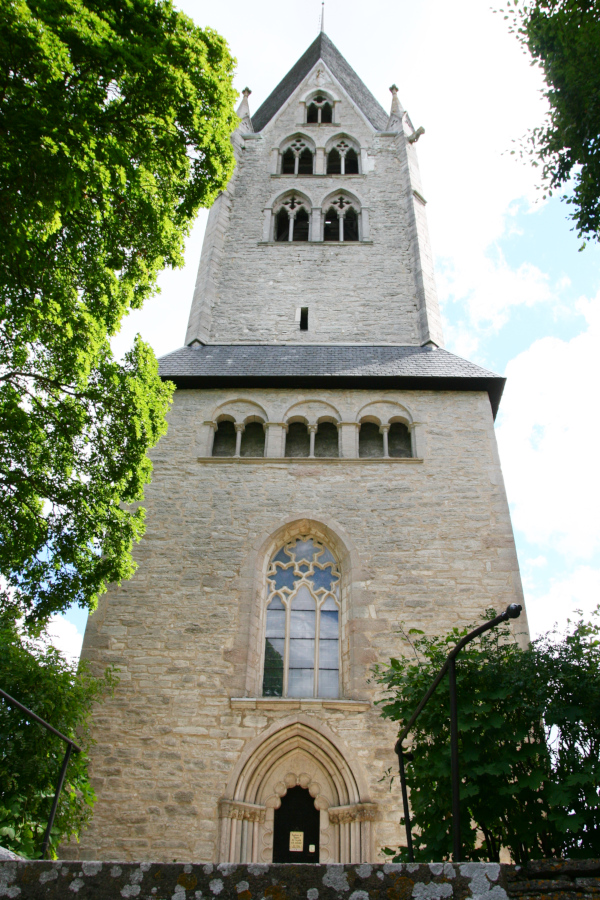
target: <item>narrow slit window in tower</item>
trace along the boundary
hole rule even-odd
[[[300,310],[300,330],[304,331],[308,331],[308,307],[302,307]]]

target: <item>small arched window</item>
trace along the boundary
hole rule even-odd
[[[240,457],[264,457],[265,438],[265,434],[262,422],[257,421],[246,424],[242,435]]]
[[[354,148],[350,148],[347,153],[345,159],[345,175],[355,174],[359,174],[358,154]]]
[[[339,439],[337,426],[331,422],[319,422],[315,437],[315,442],[314,453],[315,457],[326,458],[335,458],[339,457]]]
[[[390,427],[388,438],[388,451],[390,457],[401,458],[408,458],[412,457],[412,445],[411,436],[408,427],[404,424],[400,422],[393,422]]]
[[[236,443],[236,434],[234,424],[230,419],[219,422],[214,437],[212,455],[215,457],[232,457],[235,455]]]
[[[285,545],[271,559],[267,575],[267,598],[263,690],[263,696],[337,698],[339,694],[340,655],[339,650],[340,572],[334,556],[325,545],[308,536],[303,536]]]
[[[310,437],[306,423],[301,422],[293,422],[289,425],[286,437],[285,452],[285,457],[308,457],[310,453]]]
[[[304,200],[293,194],[282,201],[280,206],[275,215],[273,235],[275,241],[279,242],[294,241],[309,241],[310,223],[309,214]]]
[[[295,163],[296,157],[292,149],[288,148],[282,155],[282,166],[281,170],[282,174],[295,174]]]
[[[383,439],[383,435],[378,425],[372,422],[362,421],[359,434],[359,458],[380,458],[384,456]]]
[[[328,99],[318,94],[307,107],[307,122],[313,124],[332,123],[332,105]]]
[[[342,158],[339,152],[335,147],[329,153],[327,157],[327,175],[338,174],[342,174]]]
[[[357,150],[345,139],[339,139],[327,154],[327,175],[344,175],[359,174],[359,163]]]
[[[360,241],[359,213],[355,206],[354,201],[344,195],[340,195],[334,200],[325,213],[323,237],[324,241]]]
[[[314,167],[314,156],[313,151],[302,138],[298,137],[292,141],[282,154],[281,159],[281,174],[300,175],[312,175]]]

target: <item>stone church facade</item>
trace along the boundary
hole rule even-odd
[[[246,90],[234,142],[237,165],[232,181],[210,211],[185,346],[161,360],[161,375],[177,384],[167,433],[153,453],[154,478],[146,493],[147,533],[135,553],[139,568],[132,580],[110,588],[87,626],[83,654],[99,670],[111,662],[121,670],[116,693],[95,711],[92,774],[98,800],[91,825],[68,854],[90,859],[237,862],[380,862],[382,847],[400,842],[400,795],[383,777],[394,764],[395,727],[378,716],[371,667],[403,652],[400,626],[436,633],[474,622],[485,608],[523,602],[515,548],[493,427],[504,380],[444,350],[416,151],[418,137],[393,88],[391,113],[387,115],[323,32],[252,117]]]

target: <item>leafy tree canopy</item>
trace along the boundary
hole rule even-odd
[[[465,859],[498,861],[501,847],[507,848],[516,863],[543,857],[600,857],[600,621],[596,617],[591,625],[578,620],[564,636],[546,635],[523,650],[515,642],[507,625],[478,637],[461,652],[457,661],[457,676],[462,845]],[[448,682],[445,678],[416,721],[412,734],[412,760],[406,762],[416,859],[426,861],[450,859],[452,846],[449,701]],[[376,670],[376,678],[388,695],[381,703],[382,715],[402,725],[409,720],[450,650],[470,629],[456,630],[444,637],[407,636],[407,655]],[[407,859],[405,848],[385,851],[399,861]]]
[[[53,853],[61,841],[78,835],[90,816],[95,797],[88,778],[88,753],[91,743],[88,720],[92,703],[114,687],[116,676],[110,669],[101,679],[92,677],[83,661],[76,675],[76,666],[69,666],[50,644],[31,641],[18,632],[11,617],[0,615],[0,683],[3,689],[77,743],[84,752],[72,754],[49,845]],[[29,722],[16,708],[0,699],[0,845],[32,859],[39,856],[66,747],[65,743],[38,724]]]
[[[2,599],[33,626],[74,602],[93,608],[106,583],[132,575],[131,545],[143,532],[143,511],[122,506],[141,499],[152,470],[146,454],[163,432],[172,387],[160,383],[153,353],[139,338],[123,363],[113,360],[109,343],[129,309],[139,308],[155,288],[160,269],[182,264],[184,240],[199,206],[208,206],[227,183],[234,167],[230,135],[237,121],[233,111],[233,60],[222,37],[200,28],[165,0],[0,0],[0,435],[0,564]]]
[[[512,0],[508,0],[506,9],[501,10],[512,23],[512,30],[543,71],[547,87],[545,94],[550,108],[546,123],[530,132],[523,149],[542,170],[543,182],[551,193],[568,185],[573,188],[563,198],[572,208],[572,216],[579,237],[600,240],[600,0]]]

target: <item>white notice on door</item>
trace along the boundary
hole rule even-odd
[[[291,831],[289,838],[289,850],[296,852],[303,852],[303,845],[304,833],[297,831]]]

